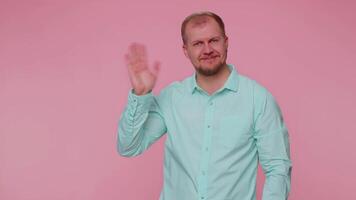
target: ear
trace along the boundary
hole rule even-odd
[[[183,51],[185,56],[189,59],[188,51],[187,48],[186,44],[183,44],[182,47]]]
[[[226,47],[228,47],[228,36],[225,36],[224,42],[225,42]]]

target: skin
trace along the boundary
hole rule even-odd
[[[223,35],[217,22],[210,17],[206,22],[197,26],[193,23],[189,22],[187,25],[185,34],[186,38],[186,42],[183,46],[183,51],[186,57],[190,60],[196,71],[197,84],[210,95],[223,86],[230,73],[226,63],[228,43],[228,38],[224,35]],[[149,67],[147,59],[147,54],[145,46],[141,44],[134,43],[129,46],[128,52],[125,56],[126,63],[128,70],[131,84],[136,95],[143,95],[149,93],[154,88],[160,68],[160,63],[156,61],[151,68]]]
[[[125,55],[125,59],[128,71],[131,84],[135,94],[138,95],[143,95],[148,93],[154,88],[160,68],[160,64],[157,60],[150,69],[148,63],[147,58],[147,54],[145,46],[141,44],[134,43],[129,46],[129,52]]]
[[[196,71],[197,79],[197,84],[209,94],[211,94],[223,86],[230,73],[230,72],[226,64],[227,53],[228,43],[228,38],[222,32],[217,22],[211,18],[204,23],[197,26],[191,22],[187,24],[185,35],[187,39],[186,44],[183,45],[183,50],[186,57],[190,60]]]

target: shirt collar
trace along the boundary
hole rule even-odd
[[[238,74],[234,66],[235,65],[227,64],[228,67],[231,73],[230,74],[224,85],[220,90],[221,91],[225,89],[232,90],[230,91],[237,92],[238,88]],[[193,76],[191,78],[191,93],[194,93],[195,90],[204,90],[198,86],[196,79],[196,71]]]

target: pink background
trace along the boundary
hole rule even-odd
[[[196,1],[174,1],[154,0],[148,1],[80,0],[62,1],[26,0],[20,1],[0,0],[0,200],[98,200],[153,200],[158,199],[162,183],[163,140],[159,141],[141,156],[129,159],[121,157],[116,153],[116,133],[119,116],[125,105],[128,91],[130,87],[123,57],[130,42],[137,41],[147,45],[151,61],[158,59],[163,63],[155,93],[172,81],[182,79],[194,72],[191,64],[184,56],[181,49],[180,24],[185,16],[195,11],[210,10],[219,14],[225,21],[230,41],[228,62],[235,64],[240,72],[253,78],[268,88],[278,100],[290,132],[291,150],[293,165],[291,200],[313,200],[356,199],[355,119],[356,53],[355,1],[255,1]],[[260,170],[258,190],[260,194],[263,177]]]

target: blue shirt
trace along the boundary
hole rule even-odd
[[[262,200],[283,200],[287,199],[290,187],[291,166],[288,133],[282,118],[280,109],[272,95],[263,87],[254,81],[237,73],[233,65],[228,65],[231,72],[223,87],[211,95],[207,93],[197,85],[195,75],[191,76],[180,82],[175,82],[161,91],[160,95],[155,96],[151,93],[139,97],[130,91],[128,98],[128,104],[119,121],[118,140],[118,152],[123,156],[129,157],[141,154],[163,135],[167,133],[165,144],[164,171],[164,183],[159,200],[256,200],[256,178],[258,162],[259,161],[266,176]]]

